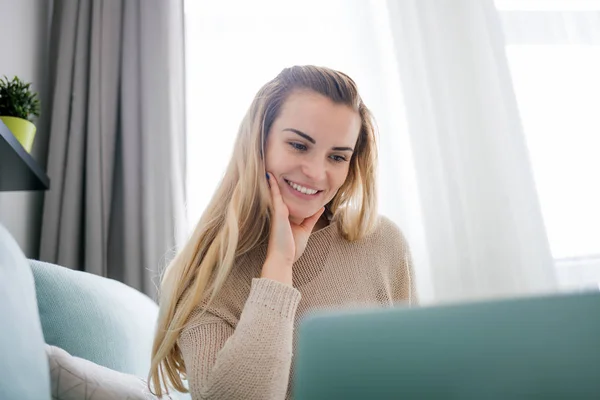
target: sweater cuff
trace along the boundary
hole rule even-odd
[[[301,298],[301,293],[294,287],[266,278],[254,278],[252,281],[251,290],[247,302],[256,305],[263,309],[277,314],[286,319],[293,321]]]

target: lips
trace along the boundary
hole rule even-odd
[[[293,181],[290,181],[286,179],[284,179],[288,186],[289,187],[296,193],[301,194],[305,196],[315,196],[322,192],[322,190],[316,189],[309,186],[302,185]]]

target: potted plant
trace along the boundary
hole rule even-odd
[[[5,76],[0,81],[0,118],[25,149],[28,153],[31,151],[36,131],[36,127],[32,122],[33,117],[39,117],[40,106],[37,94],[30,89],[31,83],[25,83],[15,76],[11,81]]]

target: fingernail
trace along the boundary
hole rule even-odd
[[[269,175],[270,174],[266,173],[266,177],[268,181],[270,178],[269,179]]]

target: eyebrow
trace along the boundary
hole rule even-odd
[[[316,141],[312,137],[307,134],[296,129],[290,128],[285,128],[287,129],[283,129],[283,131],[289,131],[294,133],[302,137],[307,140],[313,144],[316,144]],[[354,149],[350,147],[333,147],[332,150],[339,151],[349,151],[353,153]]]

